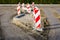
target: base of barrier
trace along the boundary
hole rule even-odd
[[[39,31],[43,31],[43,28],[34,28],[33,26],[33,30]]]
[[[19,18],[26,15],[24,14],[20,14],[20,16],[16,16],[16,18]]]

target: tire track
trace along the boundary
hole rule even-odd
[[[57,8],[50,8],[52,11],[58,13],[60,16],[60,8],[59,7]]]
[[[58,19],[54,17],[53,14],[52,10],[49,10],[49,8],[45,8],[43,9],[45,13],[46,14],[48,19],[51,26],[50,25],[51,28],[60,27],[60,25],[57,24],[60,24],[58,20],[56,20]],[[59,29],[53,29],[52,31],[51,29],[48,35],[48,40],[60,40],[60,34],[58,33],[60,33]],[[58,37],[58,35],[59,35],[59,36]]]
[[[0,15],[0,40],[4,40],[2,33],[1,24],[1,13]]]

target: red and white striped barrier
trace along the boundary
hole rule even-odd
[[[17,9],[17,13],[19,17],[20,15],[20,3],[19,3]]]
[[[27,8],[27,12],[30,13],[31,13],[31,9],[29,4],[26,5]]]
[[[24,10],[25,7],[23,6],[25,6],[23,2],[22,7],[23,12]]]
[[[33,1],[31,6],[32,6],[33,9],[34,7],[34,3]]]
[[[33,11],[34,19],[35,25],[34,29],[39,30],[37,31],[42,31],[41,24],[41,19],[40,10],[36,7],[34,7]]]

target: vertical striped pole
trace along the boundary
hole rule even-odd
[[[20,15],[20,1],[17,8],[17,13],[19,17]]]
[[[41,24],[41,19],[40,10],[36,7],[34,7],[33,11],[34,17],[35,25],[34,29],[39,30],[37,31],[42,31]]]
[[[34,7],[34,3],[33,1],[31,6],[32,6],[33,9]]]
[[[31,11],[30,4],[28,4],[26,5],[27,9],[27,12],[30,13]]]
[[[24,12],[24,3],[22,3],[22,12]]]

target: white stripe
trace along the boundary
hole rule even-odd
[[[41,25],[41,20],[37,20],[39,21],[36,23],[35,22],[35,27],[37,27],[40,23]]]
[[[40,14],[39,10],[34,16],[35,16],[35,20]]]
[[[18,5],[17,10],[20,9],[20,5],[19,7]]]
[[[31,12],[31,8],[30,7],[27,11],[29,14]],[[29,10],[30,10],[30,11],[29,12]]]
[[[20,14],[20,11],[18,11],[18,14]]]
[[[29,14],[31,11],[28,11]]]
[[[29,3],[27,6],[28,7],[30,7]]]
[[[24,6],[24,10],[27,10],[26,6],[25,8]]]

